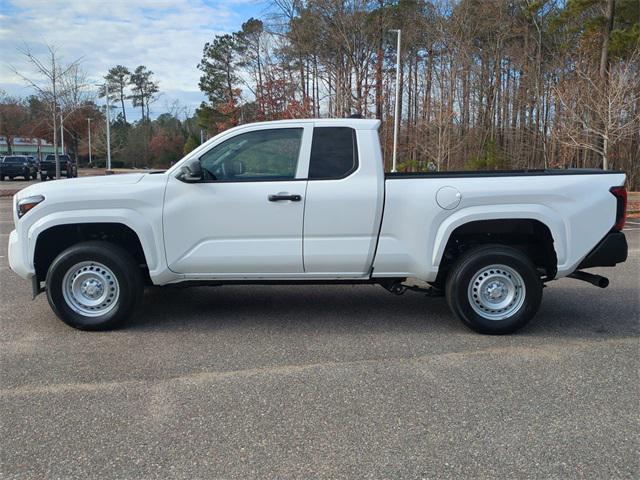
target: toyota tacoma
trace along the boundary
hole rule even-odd
[[[379,121],[361,119],[281,120],[244,125],[225,131],[201,145],[167,171],[82,178],[29,186],[14,195],[14,229],[9,236],[10,268],[32,283],[34,296],[44,290],[55,315],[74,328],[93,330],[114,328],[131,316],[147,285],[302,284],[378,284],[398,295],[409,289],[445,296],[453,313],[470,328],[481,333],[502,334],[515,331],[533,318],[540,306],[544,285],[568,276],[605,288],[609,280],[584,269],[615,265],[626,260],[627,244],[623,230],[626,206],[625,174],[619,172],[594,170],[552,170],[408,173],[385,173],[378,135]]]

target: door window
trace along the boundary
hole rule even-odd
[[[200,157],[200,161],[207,181],[271,181],[286,180],[295,178],[302,136],[303,128],[284,128],[280,129],[258,130],[237,135],[216,146]]]
[[[355,130],[347,127],[316,127],[313,132],[313,136],[309,172],[308,176],[310,180],[333,179],[338,179],[346,177],[356,170],[357,166],[357,146]]]

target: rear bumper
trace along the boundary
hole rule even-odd
[[[626,238],[623,232],[609,232],[584,259],[577,268],[577,270],[594,267],[610,267],[622,262],[626,261],[628,253],[628,247]]]
[[[56,170],[55,164],[47,164],[45,165],[41,165],[40,168],[40,172],[43,172],[51,174],[55,174]],[[62,172],[66,172],[67,170],[67,166],[65,165],[60,165],[60,171]]]

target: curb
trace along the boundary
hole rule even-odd
[[[16,194],[20,189],[14,189],[10,190],[0,190],[0,197],[10,197]]]

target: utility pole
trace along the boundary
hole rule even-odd
[[[57,97],[56,87],[57,71],[54,64],[51,70],[52,79],[53,97],[52,102],[53,110],[52,114],[53,126],[53,145],[54,149],[55,169],[55,175],[56,179],[60,179],[61,177],[60,160],[58,151],[57,126],[57,114],[58,110]]]
[[[399,96],[400,82],[400,69],[401,37],[401,29],[390,30],[390,32],[397,32],[397,43],[396,66],[395,100],[394,122],[393,143],[392,172],[397,172],[397,146],[399,122],[400,122],[399,114],[400,100]]]
[[[66,154],[65,153],[64,142],[64,132],[63,119],[62,110],[61,108],[60,115],[60,127],[61,143],[61,147],[62,155]]]
[[[200,131],[200,144],[203,144],[204,142],[204,132],[202,128]]]
[[[89,165],[93,164],[92,163],[92,158],[91,139],[91,118],[87,118],[88,124],[88,143]]]
[[[109,91],[109,87],[108,83],[105,83],[106,97],[106,123],[107,145],[107,160],[106,169],[111,171],[111,155],[110,132],[110,114]]]

